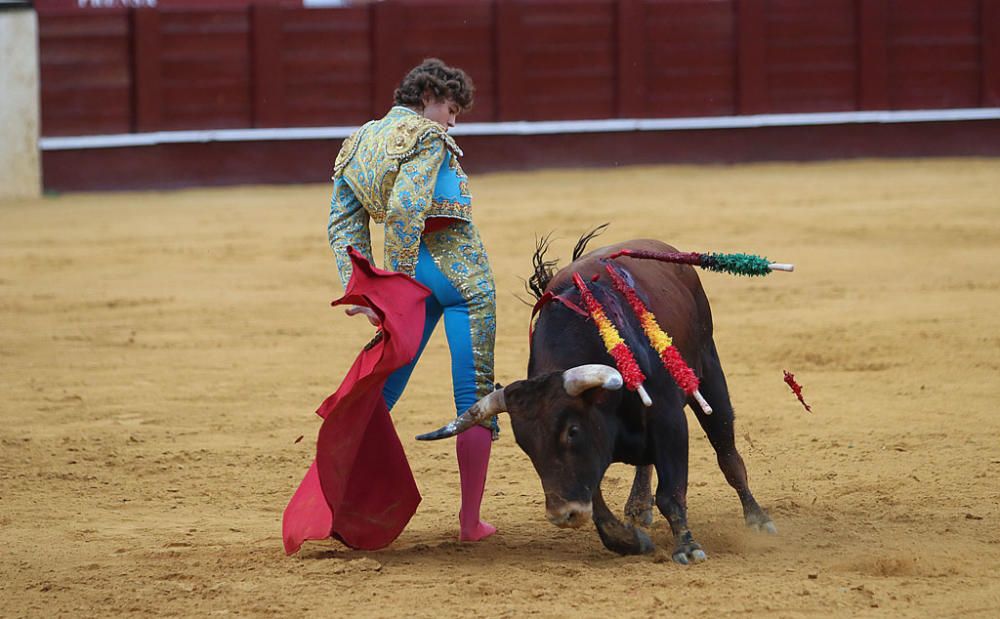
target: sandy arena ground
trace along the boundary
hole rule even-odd
[[[332,541],[307,544],[299,556],[285,557],[280,538],[281,513],[312,458],[319,421],[312,411],[337,385],[371,328],[327,306],[340,290],[325,238],[329,186],[257,187],[154,193],[66,195],[0,205],[0,617],[100,616],[598,616],[1000,616],[1000,417],[996,409],[1000,346],[1000,160],[966,159],[713,167],[657,167],[494,175],[473,178],[477,217],[494,264],[499,292],[498,379],[507,382],[525,375],[529,310],[519,302],[536,234],[557,230],[554,254],[567,259],[577,235],[604,221],[614,222],[602,242],[653,235],[688,250],[746,251],[797,264],[796,272],[750,280],[703,272],[738,418],[737,436],[757,498],[773,515],[780,534],[770,538],[749,531],[700,428],[692,424],[690,522],[710,561],[688,568],[669,562],[670,534],[661,516],[651,528],[657,554],[622,558],[603,549],[593,528],[562,531],[545,522],[540,482],[508,430],[495,446],[483,513],[501,532],[480,544],[457,544],[458,479],[453,442],[417,443],[411,437],[450,419],[451,400],[443,329],[438,331],[394,416],[425,499],[407,531],[384,552],[354,552]],[[615,464],[604,481],[611,501],[623,505],[632,470]],[[781,379],[783,368],[795,372],[815,413],[806,414]]]

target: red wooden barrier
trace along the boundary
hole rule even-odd
[[[736,3],[732,0],[683,0],[668,2],[643,2],[640,34],[634,35],[642,45],[637,53],[643,60],[642,78],[645,93],[643,111],[639,116],[654,117],[729,115],[737,113]]]
[[[981,106],[1000,106],[1000,0],[982,0],[980,21],[982,29],[982,95]]]
[[[888,75],[888,0],[858,0],[859,64],[859,79],[858,108],[864,110],[880,110],[889,108]]]
[[[496,71],[495,75],[496,91],[496,120],[510,120],[522,118],[526,111],[523,83],[521,78],[522,64],[520,45],[522,10],[521,4],[511,0],[497,0],[495,11],[495,61]]]
[[[766,34],[766,16],[764,0],[737,0],[738,110],[742,114],[756,114],[768,111],[767,77],[766,72],[767,51],[765,38]]]
[[[640,0],[619,0],[617,7],[617,79],[616,102],[617,116],[625,118],[643,117],[646,111],[648,96],[646,77],[647,72],[645,31],[646,7]]]
[[[374,6],[374,60],[375,88],[373,104],[370,112],[373,116],[383,114],[393,102],[393,92],[406,71],[428,57],[439,57],[452,65],[462,67],[471,76],[476,87],[476,107],[462,120],[471,121],[489,121],[494,119],[493,7],[491,3],[476,2],[460,5],[439,0],[420,4],[384,2]]]
[[[257,108],[262,112],[274,106],[268,115],[255,113],[255,126],[338,125],[357,125],[369,119],[373,108],[372,46],[370,41],[371,12],[368,8],[328,9],[295,9],[281,10],[269,8],[254,20],[254,48],[262,47],[259,54],[255,54],[254,82],[262,80],[270,84],[266,90],[258,90]],[[272,103],[258,100],[266,93]],[[265,35],[263,46],[256,43]]]
[[[154,131],[159,130],[163,125],[161,46],[161,26],[160,13],[152,9],[143,9],[132,12],[132,33],[134,60],[133,86],[135,94],[134,126],[136,132]]]
[[[766,33],[764,37],[766,56],[765,68],[767,97],[766,106],[768,112],[806,112],[854,110],[857,106],[857,52],[858,44],[855,0],[812,0],[808,3],[797,0],[769,0],[766,18]]]
[[[251,105],[249,17],[247,9],[200,11],[160,11],[162,129],[203,128],[239,128],[252,126]]]
[[[579,0],[571,3],[554,1],[540,2],[517,0],[501,0],[498,9],[498,81],[500,85],[500,120],[524,120],[610,118],[617,116],[616,4],[611,0]]]
[[[250,18],[252,36],[251,57],[253,127],[281,127],[287,124],[286,106],[284,99],[286,80],[282,61],[283,49],[283,31],[285,27],[285,14],[278,7],[271,5],[256,5],[251,7]]]
[[[40,21],[43,133],[48,136],[207,128],[356,125],[387,110],[402,73],[426,56],[437,56],[468,71],[477,85],[476,107],[465,121],[659,117],[1000,105],[1000,0],[571,0],[389,1],[363,7],[318,10],[278,6],[277,0],[266,5],[209,10],[147,9],[92,12],[41,12]]]
[[[123,10],[99,14],[82,20],[75,14],[54,14],[39,20],[41,112],[42,134],[51,136],[82,134],[125,133],[132,130],[130,28],[128,13]]]
[[[951,0],[944,2],[933,0],[888,0],[888,88],[891,107],[895,109],[910,109],[964,107],[974,107],[980,104],[981,71],[979,47],[980,30],[979,21],[979,0]]]

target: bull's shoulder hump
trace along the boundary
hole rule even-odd
[[[622,249],[629,249],[649,251],[660,252],[678,252],[678,249],[660,240],[654,239],[634,239],[616,245],[614,251]]]

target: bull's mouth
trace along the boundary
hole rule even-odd
[[[579,528],[591,520],[592,514],[592,503],[574,502],[565,503],[555,508],[548,508],[546,511],[546,518],[553,524],[561,528]]]

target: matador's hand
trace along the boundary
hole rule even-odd
[[[380,326],[380,320],[377,314],[370,308],[362,306],[351,306],[344,311],[349,317],[358,314],[362,314],[366,316],[371,324],[376,327]]]

